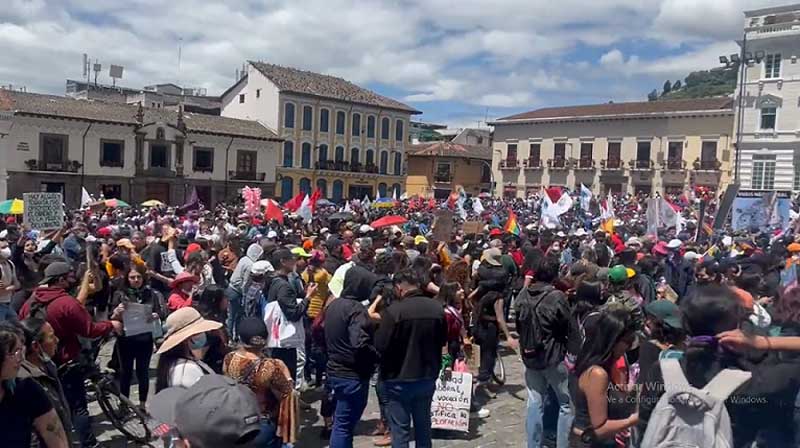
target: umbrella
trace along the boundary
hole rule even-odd
[[[323,199],[319,199],[316,203],[317,206],[331,206],[335,205],[334,203],[326,199],[322,198]]]
[[[483,192],[479,194],[478,197],[482,199],[487,199],[491,198],[491,196],[490,194],[486,192]]]
[[[332,214],[327,218],[330,220],[349,220],[354,218],[354,214],[349,212],[338,212]]]
[[[97,201],[87,205],[92,209],[96,209],[104,207],[111,208],[119,208],[130,207],[129,204],[119,199],[107,199],[105,200]]]
[[[385,216],[373,222],[369,225],[375,229],[382,227],[384,227],[403,224],[407,222],[407,218],[400,216],[389,215],[391,216]]]
[[[155,199],[151,199],[141,203],[142,206],[147,207],[159,207],[165,205],[164,203],[160,201]]]
[[[24,214],[24,201],[17,199],[11,199],[1,202],[0,203],[0,214]]]

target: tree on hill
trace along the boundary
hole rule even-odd
[[[738,71],[738,66],[731,67],[722,67],[692,72],[682,82],[679,80],[670,86],[670,90],[655,98],[659,100],[680,99],[699,98],[730,95],[735,91]],[[648,100],[651,100],[652,91],[648,96]]]
[[[658,93],[656,89],[653,89],[648,95],[648,101],[656,101],[658,98]]]
[[[682,86],[682,85],[680,80],[676,80],[674,84],[672,85],[672,89],[671,89],[673,92],[679,90]]]
[[[672,89],[672,86],[670,80],[666,80],[663,86],[662,95],[662,96],[666,95],[670,93]]]

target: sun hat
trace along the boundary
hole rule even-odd
[[[165,324],[166,332],[164,341],[156,353],[161,354],[175,347],[187,339],[195,335],[209,331],[220,329],[222,327],[222,323],[204,319],[196,309],[192,307],[184,307],[175,311],[167,317]]]
[[[45,268],[44,273],[44,278],[41,280],[40,285],[46,285],[50,282],[56,278],[60,277],[67,274],[73,270],[72,266],[69,263],[57,261],[52,263]]]
[[[501,266],[502,264],[500,260],[502,253],[500,249],[496,248],[490,248],[483,251],[482,259],[491,265],[496,266]]]
[[[429,243],[428,242],[428,240],[422,235],[417,235],[414,239],[414,245],[425,244]]]
[[[669,254],[669,250],[666,243],[662,241],[658,241],[653,248],[653,252],[654,254],[667,255]]]
[[[631,247],[629,246],[642,246],[642,242],[639,238],[635,237],[631,237],[626,241],[625,246]]]
[[[166,388],[154,396],[149,404],[149,413],[162,424],[157,430],[157,435],[163,435],[174,429],[194,447],[202,448],[248,446],[258,435],[261,429],[260,407],[256,396],[252,390],[231,378],[216,374],[203,375],[193,386],[188,388],[176,387]]]
[[[122,238],[116,242],[116,246],[124,248],[130,250],[135,250],[135,247],[129,238]]]
[[[580,228],[574,232],[574,236],[579,237],[583,237],[587,235],[586,229]]]
[[[177,276],[169,285],[171,289],[175,289],[179,287],[182,283],[186,282],[199,283],[200,279],[196,276],[186,271],[184,271]]]
[[[693,261],[702,258],[702,255],[699,254],[693,251],[687,251],[684,255],[684,259],[688,261]]]
[[[608,274],[608,279],[610,283],[618,284],[623,283],[635,275],[635,271],[633,269],[627,268],[623,265],[617,265],[609,269]]]
[[[273,230],[269,230],[266,236],[269,239],[273,239],[277,238],[277,233]]]
[[[368,233],[374,230],[372,227],[366,224],[362,224],[358,229],[360,233]]]
[[[674,303],[668,300],[663,299],[653,301],[645,306],[645,312],[650,315],[669,326],[676,329],[682,328],[682,320],[678,306]]]

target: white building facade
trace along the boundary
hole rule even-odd
[[[745,11],[744,37],[739,41],[745,61],[749,61],[740,72],[736,93],[737,121],[740,143],[737,149],[736,171],[742,188],[772,190],[787,190],[800,191],[800,60],[800,4]]]

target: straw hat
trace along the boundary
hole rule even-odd
[[[177,346],[187,339],[195,335],[209,331],[220,329],[222,327],[222,323],[204,319],[196,309],[192,307],[185,307],[177,310],[168,316],[165,323],[167,330],[164,341],[156,353],[161,354]]]

